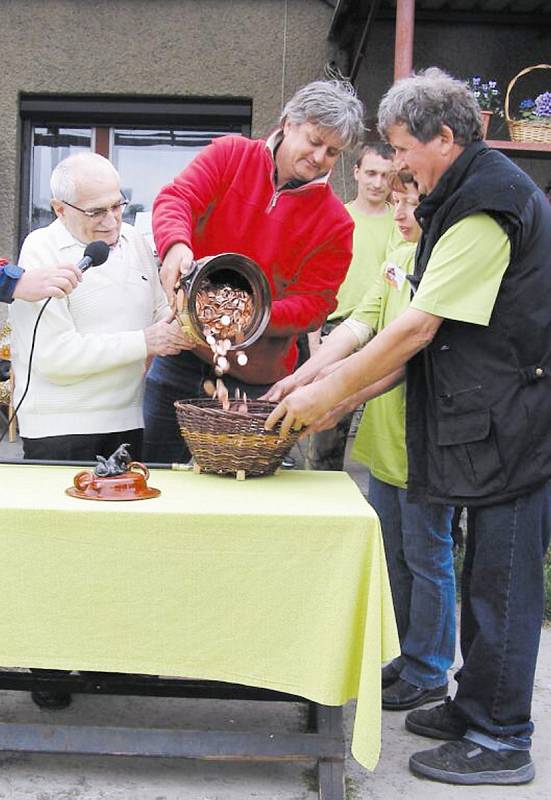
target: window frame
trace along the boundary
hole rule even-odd
[[[20,248],[29,230],[29,210],[32,170],[33,127],[57,125],[68,128],[74,125],[91,127],[93,133],[94,151],[109,157],[113,129],[121,127],[141,129],[178,127],[199,131],[210,130],[222,123],[228,131],[250,137],[253,107],[251,98],[174,97],[111,95],[103,97],[79,95],[62,95],[26,94],[19,97],[19,114],[21,125],[20,170],[20,183],[18,217],[18,240]]]

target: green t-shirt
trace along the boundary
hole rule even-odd
[[[346,276],[338,291],[336,310],[329,316],[328,320],[343,319],[348,317],[355,308],[360,300],[376,279],[381,264],[385,258],[387,251],[387,244],[394,227],[392,208],[389,206],[383,215],[369,215],[357,210],[350,203],[345,206],[354,221],[353,248],[353,256]]]
[[[384,258],[386,259],[390,257],[395,250],[400,247],[404,240],[396,222],[394,221],[387,243],[387,246]],[[382,263],[382,258],[380,263]]]
[[[427,267],[411,304],[413,308],[444,318],[486,326],[489,322],[503,275],[510,261],[510,243],[506,234],[499,224],[487,214],[481,213],[468,217],[455,224],[443,234],[433,249]]]
[[[407,479],[407,458],[405,442],[405,386],[401,384],[383,395],[369,401],[366,405],[353,446],[351,457],[367,466],[372,474],[378,479],[394,486],[405,488]],[[375,284],[365,295],[355,311],[351,314],[351,318],[367,324],[378,333],[410,306],[411,288],[405,275],[413,272],[416,244],[402,240],[383,265]]]
[[[439,240],[433,249],[425,272],[411,304],[414,308],[445,318],[476,324],[488,325],[502,279],[510,259],[510,242],[502,228],[488,214],[480,213],[466,218],[452,226]],[[389,484],[405,488],[407,479],[407,454],[405,444],[405,387],[401,385],[382,396],[367,403],[352,451],[352,458],[366,464],[374,476]],[[399,293],[383,280],[364,299],[352,316],[379,331],[410,305],[409,283],[405,280]],[[404,242],[402,247],[394,251],[390,260],[407,272],[413,272],[415,246]],[[386,271],[388,277],[389,261],[383,267],[382,279]]]

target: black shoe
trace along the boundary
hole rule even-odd
[[[383,667],[381,675],[382,679],[382,688],[383,690],[387,688],[396,682],[399,678],[400,674],[393,665],[394,664],[390,663]]]
[[[416,708],[417,706],[443,699],[447,696],[448,687],[447,683],[443,686],[432,689],[426,689],[415,686],[400,678],[382,692],[382,706],[384,710],[388,710],[401,711]]]
[[[494,751],[465,739],[449,742],[433,749],[416,753],[411,756],[409,763],[410,769],[415,775],[446,783],[466,785],[489,784],[509,785],[527,783],[535,777],[535,768],[528,750],[510,750]]]
[[[406,729],[416,734],[436,739],[456,740],[460,739],[466,734],[467,724],[457,713],[452,700],[448,697],[444,703],[430,709],[424,709],[413,711],[406,716],[405,721]]]
[[[281,466],[286,469],[294,469],[296,466],[296,459],[288,455],[283,458],[283,459],[281,463]]]
[[[31,697],[34,703],[40,707],[50,710],[59,710],[67,708],[71,704],[72,698],[71,693],[43,690],[31,691]]]

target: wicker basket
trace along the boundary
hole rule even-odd
[[[223,411],[211,398],[179,400],[174,403],[180,431],[200,471],[221,474],[233,474],[240,478],[247,476],[260,476],[273,474],[298,439],[299,432],[292,431],[284,438],[280,437],[278,431],[266,431],[263,424],[276,404],[263,401],[248,401],[248,414],[232,411]]]
[[[551,65],[544,64],[540,64],[530,67],[528,67],[519,72],[510,82],[507,89],[504,105],[504,112],[506,121],[512,141],[542,143],[551,143],[551,121],[541,121],[515,120],[510,117],[509,112],[509,101],[511,91],[517,80],[524,75],[534,70],[543,69],[551,69]]]

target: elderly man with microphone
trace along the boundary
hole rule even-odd
[[[122,213],[127,201],[120,189],[120,177],[110,162],[97,154],[84,153],[69,157],[58,164],[51,175],[52,206],[57,218],[50,226],[33,231],[23,243],[19,264],[31,274],[40,268],[72,262],[83,268],[85,246],[102,241],[108,246],[106,262],[89,270],[73,295],[53,299],[43,313],[37,331],[32,364],[29,359],[35,324],[43,304],[14,301],[10,308],[16,406],[22,396],[30,369],[29,391],[17,414],[25,459],[92,460],[99,454],[107,457],[122,443],[129,442],[133,458],[140,458],[143,432],[142,402],[144,369],[148,356],[173,355],[189,345],[170,312],[150,249],[135,228],[122,222]]]

